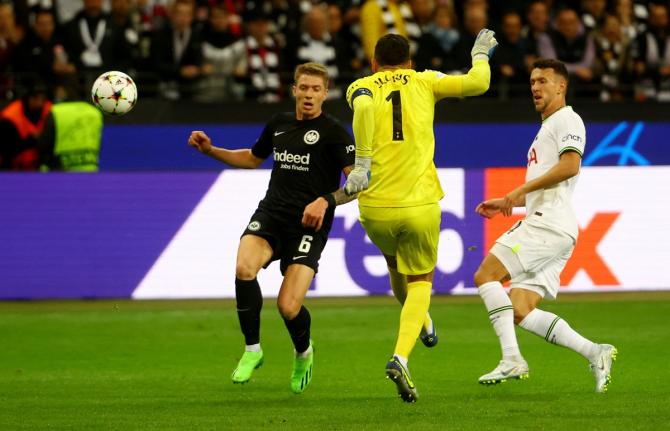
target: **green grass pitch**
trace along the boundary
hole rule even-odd
[[[487,388],[476,383],[479,375],[493,368],[499,359],[499,346],[478,297],[434,297],[431,309],[441,341],[435,349],[428,349],[418,342],[409,363],[421,397],[417,404],[404,404],[396,397],[395,386],[384,378],[384,368],[395,342],[400,307],[390,298],[307,299],[312,315],[316,353],[313,383],[303,395],[294,395],[288,389],[293,347],[271,299],[265,302],[262,319],[262,342],[266,361],[247,385],[233,385],[229,377],[243,349],[233,301],[105,301],[0,303],[0,430],[222,430],[428,430],[670,430],[670,328],[670,293],[562,295],[557,302],[544,302],[544,308],[560,315],[585,336],[618,346],[619,356],[613,370],[613,381],[607,394],[595,394],[587,362],[576,354],[518,330],[520,346],[531,368],[530,379]]]

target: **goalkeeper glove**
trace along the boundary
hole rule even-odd
[[[471,51],[472,60],[488,60],[492,55],[495,49],[498,44],[497,40],[494,38],[495,32],[488,29],[482,29],[477,36]]]
[[[351,195],[362,191],[368,188],[370,177],[371,157],[356,157],[354,169],[350,172],[347,178],[344,189],[346,194]]]

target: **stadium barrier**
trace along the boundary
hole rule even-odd
[[[221,170],[221,164],[209,158],[201,156],[186,145],[191,130],[205,130],[215,144],[229,148],[246,148],[253,144],[262,131],[263,123],[250,124],[204,125],[109,125],[104,128],[99,168],[104,171],[153,170]],[[538,130],[538,123],[475,124],[471,123],[441,124],[435,125],[436,152],[435,163],[439,167],[482,168],[493,167],[526,166],[525,155]],[[670,123],[647,121],[588,122],[587,133],[587,150],[584,161],[585,165],[605,166],[648,165],[670,165],[670,151],[665,143],[670,133]],[[271,167],[271,158],[262,166]]]
[[[0,299],[93,298],[205,298],[234,296],[235,258],[239,237],[267,187],[269,169],[251,171],[229,170],[219,172],[60,174],[0,174]],[[666,220],[668,202],[659,186],[670,182],[670,167],[651,166],[643,167],[583,167],[573,200],[581,231],[577,247],[562,276],[563,291],[653,290],[670,288],[670,276],[664,267],[670,259],[670,229]],[[439,257],[434,286],[437,294],[473,294],[472,275],[493,241],[523,214],[517,213],[511,218],[482,219],[472,211],[480,200],[504,194],[523,181],[524,168],[494,168],[486,169],[438,169],[447,196],[441,201],[442,217]],[[338,207],[333,228],[309,296],[351,296],[389,293],[383,257],[370,242],[359,223],[356,203]],[[276,262],[258,276],[266,298],[276,296],[281,280]]]

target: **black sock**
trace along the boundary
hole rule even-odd
[[[307,309],[302,305],[299,313],[291,320],[283,319],[288,330],[296,350],[299,354],[305,351],[309,348],[310,342],[310,333],[311,317]]]
[[[242,332],[244,335],[246,345],[258,344],[260,335],[260,315],[263,303],[260,287],[256,278],[252,280],[242,280],[235,278],[235,288],[237,304],[237,312]]]

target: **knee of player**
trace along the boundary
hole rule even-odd
[[[512,305],[513,305],[514,323],[517,325],[531,312],[533,308],[530,304],[524,303],[517,303],[513,302]]]
[[[252,280],[256,277],[258,270],[248,263],[244,261],[238,261],[236,265],[236,278],[243,280]]]
[[[285,298],[280,296],[277,300],[277,307],[280,314],[283,318],[287,320],[291,320],[297,316],[301,308],[301,304],[294,300],[290,298]]]
[[[475,286],[479,287],[484,284],[490,281],[495,281],[492,277],[487,271],[483,270],[481,266],[480,266],[475,273],[473,277],[473,279]]]

